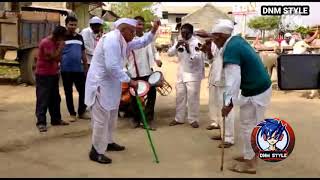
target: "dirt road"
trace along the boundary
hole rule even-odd
[[[257,175],[238,174],[228,171],[226,167],[224,172],[220,172],[220,154],[221,150],[217,147],[219,143],[208,138],[219,131],[209,131],[205,129],[209,123],[207,114],[208,110],[207,106],[208,98],[207,79],[203,81],[201,93],[201,111],[200,128],[194,129],[187,124],[176,127],[169,127],[168,123],[174,118],[175,110],[175,92],[174,85],[176,65],[163,55],[164,61],[162,70],[168,82],[174,87],[170,96],[163,97],[158,94],[156,106],[156,118],[158,129],[152,135],[161,164],[154,163],[151,150],[147,140],[146,132],[142,129],[131,129],[128,119],[119,119],[115,138],[118,143],[126,146],[127,150],[123,152],[113,152],[106,154],[114,160],[112,165],[101,165],[88,160],[88,154],[91,136],[90,122],[85,120],[73,123],[67,127],[49,127],[47,134],[40,134],[35,127],[35,88],[10,85],[0,85],[0,118],[1,122],[0,131],[0,177],[320,177],[320,157],[317,156],[320,150],[320,145],[318,141],[320,125],[319,121],[320,117],[320,99],[309,100],[299,97],[300,93],[294,92],[286,93],[274,91],[270,108],[267,112],[267,117],[279,117],[290,123],[295,133],[296,139],[295,147],[292,154],[284,161],[276,163],[268,163],[260,160]],[[225,167],[232,166],[232,156],[240,154],[241,143],[237,135],[235,146],[225,151],[226,158]],[[68,120],[63,88],[60,92],[62,97],[61,108],[64,119]],[[238,120],[235,127],[238,134]]]

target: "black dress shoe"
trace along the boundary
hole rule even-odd
[[[190,124],[193,128],[199,128],[199,126],[198,122],[194,121],[194,122]]]
[[[91,150],[89,154],[89,156],[90,160],[103,164],[108,164],[112,163],[112,160],[104,155],[102,154],[98,154],[93,146],[92,146]]]
[[[210,138],[213,140],[222,140],[221,136],[214,136]]]
[[[125,150],[125,147],[123,146],[121,146],[115,143],[110,143],[112,144],[108,144],[107,149],[107,151],[121,151]]]

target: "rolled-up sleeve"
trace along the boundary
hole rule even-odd
[[[107,71],[115,78],[122,82],[129,82],[130,80],[130,78],[125,71],[122,66],[122,62],[121,49],[119,44],[114,42],[106,42],[108,43],[104,43],[103,50],[104,50],[105,56],[104,55],[105,60],[104,60]]]
[[[154,34],[150,32],[146,33],[145,32],[144,36],[143,36],[139,38],[135,39],[128,43],[128,51],[135,50],[133,49],[138,49],[142,48],[146,46],[152,42],[154,38]]]
[[[237,104],[240,90],[241,78],[241,70],[239,65],[233,64],[228,64],[224,67],[225,79],[225,93],[226,95],[225,104],[227,107],[230,103],[232,98],[232,100],[233,104]]]

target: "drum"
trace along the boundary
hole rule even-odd
[[[156,71],[152,73],[149,78],[148,81],[151,86],[153,86],[157,87],[157,91],[163,96],[166,96],[170,94],[172,90],[172,88],[169,83],[165,80],[163,75],[160,71]]]
[[[156,71],[152,73],[149,78],[148,81],[151,86],[157,86],[155,87],[161,86],[161,84],[163,80],[163,76],[161,72],[160,71]]]
[[[125,105],[130,103],[130,96],[129,87],[129,83],[122,83],[122,91],[120,105]]]
[[[138,84],[138,87],[137,92],[139,97],[143,97],[146,96],[150,88],[150,84],[149,86],[148,82],[141,80],[137,80]],[[134,88],[130,87],[130,94],[134,96],[135,96],[135,92]]]

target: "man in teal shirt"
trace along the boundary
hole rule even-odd
[[[243,139],[243,155],[234,159],[242,163],[235,164],[230,170],[241,173],[247,173],[256,174],[256,166],[257,160],[254,152],[251,146],[251,134],[253,129],[260,121],[264,120],[264,115],[271,98],[272,92],[270,77],[265,69],[261,60],[254,50],[247,41],[240,36],[232,36],[224,32],[229,32],[234,26],[233,22],[229,20],[224,19],[218,21],[214,28],[212,35],[213,40],[218,48],[225,48],[223,54],[223,68],[222,72],[225,76],[226,96],[226,101],[222,110],[222,116],[226,117],[232,109],[234,105],[240,105],[240,132]],[[238,97],[240,89],[242,94]]]

